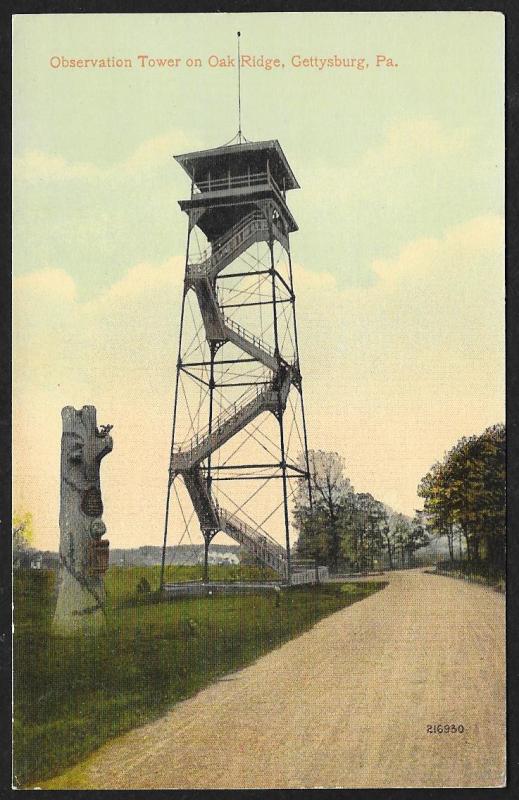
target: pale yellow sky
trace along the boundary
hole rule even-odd
[[[369,491],[398,510],[411,514],[418,505],[416,486],[421,477],[456,439],[504,419],[503,123],[503,17],[495,13],[424,13],[233,15],[49,15],[14,18],[14,508],[34,513],[36,545],[56,550],[58,543],[60,412],[63,405],[96,404],[100,423],[113,423],[114,449],[102,466],[107,534],[113,547],[160,543],[167,472],[186,224],[175,200],[187,195],[186,179],[171,154],[225,143],[236,132],[234,71],[207,67],[209,55],[233,53],[235,30],[242,30],[242,51],[279,57],[285,68],[242,72],[244,129],[248,139],[278,138],[302,187],[288,198],[300,228],[292,240],[300,343],[310,447],[340,451],[356,491]],[[367,57],[368,70],[302,69],[291,66],[293,55]],[[49,61],[54,56],[73,58],[129,57],[135,65],[130,69],[53,69]],[[137,54],[201,58],[203,67],[159,71],[138,67]],[[394,57],[399,67],[375,67],[379,53]]]

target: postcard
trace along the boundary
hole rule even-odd
[[[504,208],[504,17],[497,12],[22,14],[13,18],[13,254],[13,555],[14,611],[13,787],[21,789],[134,789],[483,788],[506,786]]]

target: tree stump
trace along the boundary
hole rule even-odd
[[[59,575],[58,595],[53,624],[55,632],[62,634],[94,632],[105,620],[105,602],[104,575],[108,567],[109,542],[101,538],[106,532],[106,527],[102,519],[103,509],[100,484],[100,461],[113,449],[113,442],[109,432],[112,426],[97,427],[95,406],[84,406],[80,411],[68,406],[62,409],[60,514],[59,519],[60,528]]]

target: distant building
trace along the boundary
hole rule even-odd
[[[210,552],[208,556],[209,563],[214,564],[224,565],[225,564],[230,565],[239,564],[240,562],[237,554],[233,552],[220,552],[216,551],[214,552]]]
[[[59,562],[59,557],[57,553],[50,551],[41,551],[30,549],[31,550],[17,551],[13,552],[13,569],[58,570]]]
[[[17,569],[31,568],[31,562],[34,557],[34,551],[20,550],[13,553],[13,567]]]

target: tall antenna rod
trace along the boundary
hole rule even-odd
[[[239,30],[237,33],[237,50],[238,56],[237,60],[238,78],[238,121],[239,125],[238,130],[238,140],[240,144],[242,141],[241,116],[241,75],[240,42],[240,38],[241,34]]]

